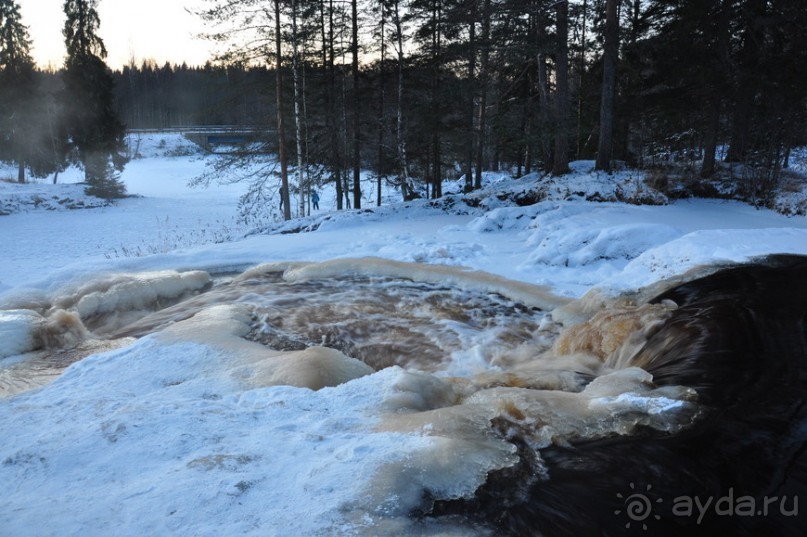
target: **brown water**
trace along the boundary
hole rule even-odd
[[[35,327],[36,348],[26,355],[0,360],[0,389],[7,395],[46,384],[77,359],[148,336],[184,339],[225,349],[230,359],[222,374],[235,372],[246,388],[286,384],[320,390],[393,366],[404,370],[380,411],[377,429],[430,437],[430,446],[380,470],[368,486],[368,506],[381,522],[370,530],[379,535],[388,522],[390,534],[418,519],[459,520],[479,525],[481,534],[524,535],[624,534],[626,518],[615,516],[633,487],[651,484],[669,503],[659,510],[669,522],[654,526],[654,534],[717,534],[727,520],[713,517],[701,525],[674,517],[669,500],[682,494],[718,497],[732,487],[750,495],[804,491],[807,414],[805,410],[807,267],[802,259],[723,271],[681,284],[648,301],[639,296],[597,297],[572,303],[525,284],[456,269],[365,260],[269,266],[214,280],[202,273],[110,276],[26,305],[43,318]],[[794,521],[777,519],[755,526],[733,525],[729,534],[774,534]]]
[[[246,338],[276,350],[288,351],[320,346],[336,349],[347,355],[363,361],[376,370],[394,365],[421,370],[471,374],[494,368],[528,342],[532,350],[549,347],[558,327],[547,320],[546,312],[491,292],[458,289],[447,285],[382,276],[351,276],[286,281],[283,270],[263,271],[252,271],[236,277],[222,278],[201,289],[178,288],[160,293],[153,289],[166,286],[163,279],[178,280],[175,275],[103,277],[100,283],[86,283],[73,290],[28,307],[43,316],[37,331],[38,348],[24,359],[0,361],[0,393],[7,395],[41,385],[55,378],[65,367],[91,353],[124,345],[136,338],[161,331],[215,305],[237,304],[248,308],[251,328]]]

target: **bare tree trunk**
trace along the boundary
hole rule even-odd
[[[546,58],[544,53],[537,54],[537,79],[539,103],[539,114],[540,124],[539,131],[546,129],[550,123],[549,111],[550,107],[550,101],[548,91],[548,75],[547,71]],[[541,131],[540,140],[543,164],[542,168],[546,171],[550,170],[552,152],[545,134]]]
[[[404,201],[407,201],[410,195],[408,167],[406,151],[406,143],[403,124],[403,105],[404,71],[403,30],[399,7],[399,0],[394,0],[394,12],[393,12],[397,46],[397,57],[398,69],[397,92],[396,135],[396,143],[399,171],[399,183],[401,187],[401,193]]]
[[[614,107],[616,67],[618,52],[618,27],[617,8],[618,0],[606,0],[606,19],[604,35],[603,68],[603,76],[600,115],[600,129],[599,142],[595,169],[611,172],[611,157],[613,140]]]
[[[724,91],[721,84],[712,80],[705,86],[708,92],[707,96],[703,99],[707,107],[706,111],[706,121],[703,148],[704,152],[700,175],[703,179],[710,177],[715,173],[717,147],[720,127],[721,107]],[[730,33],[730,11],[727,4],[732,0],[720,0],[716,3],[718,22],[717,29],[718,33],[716,50],[714,52],[721,65],[729,65]]]
[[[307,110],[307,78],[305,64],[303,64],[302,71],[302,90],[301,95],[302,113],[304,156],[304,165],[306,170],[306,174],[307,206],[307,214],[310,215],[311,203],[310,196],[312,183],[308,166],[310,162],[309,139],[309,126]]]
[[[358,52],[358,23],[357,0],[351,0],[352,18],[352,60],[353,82],[353,162],[353,190],[354,208],[361,208],[360,166],[361,168],[360,155],[359,109],[359,97],[358,93],[359,87]]]
[[[297,167],[296,171],[297,181],[297,186],[299,194],[299,205],[298,216],[305,216],[305,188],[303,158],[303,142],[300,103],[299,72],[299,39],[297,25],[297,0],[292,0],[292,40],[293,52],[292,61],[294,104],[295,132],[297,157]]]
[[[726,160],[730,162],[744,162],[748,156],[752,109],[758,84],[759,75],[757,71],[760,43],[764,41],[763,31],[758,21],[764,17],[767,4],[765,0],[749,0],[743,4],[743,20],[746,27],[744,31],[743,42],[738,63],[738,94],[732,116],[731,138]]]
[[[432,187],[431,198],[436,199],[442,197],[442,167],[441,162],[442,158],[441,151],[441,141],[439,135],[435,133],[433,136],[432,145]]]
[[[586,37],[587,21],[587,0],[583,0],[582,9],[581,49],[579,66],[578,95],[577,120],[576,149],[576,157],[579,161],[581,157],[582,127],[583,103],[583,90],[585,66]]]
[[[531,137],[533,120],[531,108],[531,98],[528,91],[528,96],[525,101],[524,112],[522,115],[521,132],[523,132],[525,141],[524,146],[518,151],[516,179],[531,172],[530,162],[531,156],[531,149],[529,141]]]
[[[18,167],[18,183],[25,183],[25,162],[23,158],[19,158]]]
[[[348,129],[349,124],[347,107],[348,98],[347,85],[348,77],[343,67],[339,70],[340,78],[341,103],[340,117],[341,125],[339,129],[341,145],[341,155],[342,159],[340,163],[343,183],[342,190],[344,197],[344,207],[349,210],[351,207],[351,194],[352,190],[350,184],[351,174],[350,170],[351,166],[351,138]],[[351,47],[345,45],[344,32],[340,32],[340,42],[342,54],[341,63],[342,67],[347,64],[346,53]],[[342,28],[347,27],[345,22],[347,18],[344,12],[342,12]]]
[[[518,166],[517,178],[522,176],[522,163],[523,165],[523,174],[530,174],[532,170],[531,166],[532,156],[532,145],[531,141],[533,134],[533,127],[534,119],[531,88],[525,103],[525,110],[523,122],[524,127],[523,129],[525,140],[523,151],[519,151],[520,156]]]
[[[556,3],[557,46],[556,59],[555,130],[555,147],[552,174],[557,176],[569,173],[568,158],[568,130],[567,126],[568,118],[568,1],[563,0]]]
[[[286,149],[283,106],[281,44],[280,11],[280,0],[275,0],[275,23],[276,81],[277,132],[278,140],[278,154],[281,170],[281,203],[283,207],[284,220],[290,220],[291,216]]]
[[[479,101],[479,131],[477,143],[477,163],[474,185],[475,189],[482,189],[482,171],[484,167],[484,152],[485,138],[487,126],[487,89],[489,73],[490,43],[490,32],[491,4],[490,0],[483,0],[481,56],[479,90],[480,94]]]
[[[334,101],[336,88],[335,83],[335,61],[333,7],[333,0],[329,0],[328,27],[328,36],[326,45],[324,25],[324,0],[322,0],[321,8],[323,47],[323,58],[327,57],[328,88],[327,95],[327,116],[326,123],[332,135],[329,139],[330,147],[330,157],[331,170],[335,184],[337,210],[343,210],[343,196],[341,172],[341,160],[339,148],[339,142],[336,135],[336,109]]]
[[[344,197],[344,205],[346,209],[351,209],[351,187],[350,183],[351,175],[350,170],[352,166],[351,161],[351,147],[352,140],[348,128],[351,124],[348,120],[348,92],[347,87],[348,77],[343,66],[340,71],[341,105],[341,128],[337,130],[341,133],[342,156],[341,165],[343,183],[342,190]],[[339,32],[341,55],[341,66],[347,65],[347,51],[352,50],[349,41],[346,47],[345,40],[345,31]],[[345,10],[340,13],[341,17],[341,29],[348,28],[348,16]]]
[[[747,155],[747,136],[749,129],[749,123],[748,118],[753,97],[749,90],[741,89],[739,98],[737,100],[733,114],[731,138],[726,158],[730,162],[744,162]]]
[[[433,0],[432,5],[432,19],[433,23],[432,38],[432,107],[436,110],[438,106],[438,94],[440,91],[440,76],[442,61],[442,9],[441,0]],[[439,130],[437,128],[433,130],[431,144],[432,172],[431,181],[432,185],[431,198],[435,199],[442,196],[442,187],[441,142]]]
[[[495,89],[496,100],[488,105],[488,98],[486,94],[486,132],[487,140],[483,146],[487,148],[486,167],[491,171],[499,171],[500,169],[503,142],[503,112],[502,112],[504,100],[503,96],[506,92],[501,89],[505,87],[503,74],[499,73],[497,78],[493,84]],[[488,73],[488,81],[485,86],[490,86],[490,77]]]
[[[550,117],[551,107],[549,91],[548,71],[546,53],[546,28],[538,15],[533,17],[535,45],[537,52],[535,59],[536,63],[536,69],[538,108],[538,124],[536,130],[540,147],[541,170],[548,172],[551,168],[552,149],[547,134],[551,124]],[[537,1],[533,3],[537,10],[540,2]]]
[[[717,142],[719,129],[720,117],[720,108],[719,103],[711,102],[708,111],[707,126],[705,134],[704,147],[704,155],[700,173],[701,178],[711,177],[715,171]]]
[[[384,134],[385,122],[384,120],[385,112],[385,51],[386,53],[385,36],[386,10],[382,0],[380,3],[380,12],[381,16],[380,27],[380,48],[381,56],[380,61],[379,84],[380,88],[379,95],[378,143],[377,182],[377,194],[376,198],[377,206],[381,207],[382,201],[382,177]]]
[[[532,173],[532,165],[534,149],[533,138],[535,129],[534,128],[535,121],[534,104],[536,96],[535,87],[535,80],[536,70],[530,67],[526,69],[527,82],[527,97],[524,104],[523,125],[524,140],[523,149],[519,150],[518,168],[516,177],[522,177],[522,164],[524,175]],[[530,23],[532,28],[535,23],[533,19]]]
[[[476,54],[476,32],[475,32],[477,13],[477,0],[470,0],[471,4],[468,47],[469,54],[468,61],[468,72],[467,76],[468,84],[468,96],[469,100],[468,105],[469,120],[467,136],[467,145],[468,155],[466,164],[465,183],[464,188],[465,192],[470,192],[473,188],[473,179],[472,175],[475,156],[474,144],[476,136],[475,131],[476,117],[475,104],[476,90],[475,86]]]

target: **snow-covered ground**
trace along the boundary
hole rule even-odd
[[[405,204],[396,203],[397,192],[387,187],[384,192],[385,207],[374,208],[375,184],[370,177],[365,182],[363,211],[331,212],[335,205],[333,189],[321,188],[320,212],[276,229],[317,228],[316,233],[256,235],[241,239],[251,228],[238,221],[237,201],[247,188],[244,184],[213,183],[207,188],[188,188],[187,181],[203,173],[208,158],[177,133],[145,135],[137,141],[137,152],[143,157],[129,162],[122,177],[132,197],[93,209],[66,210],[68,203],[34,204],[20,201],[53,197],[54,185],[0,183],[0,203],[17,200],[0,223],[0,242],[5,262],[0,265],[0,290],[15,287],[52,288],[80,275],[109,270],[142,270],[174,268],[232,269],[268,261],[291,260],[317,261],[338,257],[377,255],[390,259],[457,265],[484,270],[517,280],[548,285],[563,294],[578,296],[595,284],[621,289],[638,287],[703,263],[739,261],[773,252],[805,253],[807,219],[787,216],[733,201],[686,199],[662,205],[635,205],[616,202],[592,203],[586,200],[649,199],[657,203],[668,201],[643,184],[641,172],[625,171],[610,176],[592,171],[593,162],[574,162],[571,176],[538,179],[535,175],[514,181],[499,173],[486,174],[487,191],[469,206],[461,202],[439,203],[419,200]],[[99,205],[99,200],[82,195],[79,171],[72,169],[61,175],[56,190],[81,206]],[[506,194],[528,192],[533,187],[546,191],[545,201],[526,206],[514,206]],[[459,182],[444,189],[459,192]],[[447,198],[460,201],[458,193]]]
[[[339,381],[312,391],[287,360],[241,338],[248,330],[249,316],[240,305],[220,304],[154,335],[118,342],[121,348],[87,356],[46,387],[0,400],[0,479],[7,487],[0,500],[0,535],[265,535],[440,534],[447,529],[436,523],[414,526],[405,516],[427,490],[438,498],[469,496],[490,470],[511,464],[510,444],[492,441],[471,445],[467,434],[436,433],[427,426],[389,424],[389,416],[440,407],[424,393],[450,393],[441,378],[394,366],[372,373],[355,360],[314,350],[298,351],[294,358]],[[224,278],[263,263],[311,262],[364,257],[462,267],[486,273],[420,269],[413,265],[360,261],[308,266],[313,279],[364,273],[376,278],[407,277],[435,284],[443,281],[471,293],[499,293],[515,303],[529,304],[538,291],[522,283],[546,286],[549,307],[597,288],[608,294],[637,289],[706,264],[739,262],[770,253],[807,254],[807,217],[783,215],[732,201],[682,200],[662,205],[633,205],[618,201],[587,201],[652,196],[635,171],[608,176],[591,173],[589,163],[575,163],[575,174],[547,185],[545,178],[506,179],[502,174],[488,174],[486,194],[465,198],[458,193],[438,202],[422,200],[373,208],[374,193],[368,181],[366,209],[333,213],[333,192],[322,188],[321,212],[253,235],[237,218],[237,202],[245,187],[239,183],[191,190],[186,182],[202,172],[208,158],[195,152],[176,134],[145,136],[137,150],[144,156],[129,163],[122,177],[132,197],[99,207],[68,211],[66,202],[29,204],[21,199],[52,199],[53,185],[0,183],[0,207],[11,214],[0,216],[0,309],[0,341],[0,368],[25,364],[38,344],[35,332],[45,323],[58,324],[65,333],[75,311],[83,321],[101,312],[137,310],[144,295],[157,302],[193,292],[212,278]],[[607,413],[624,404],[656,417],[686,407],[685,397],[641,392],[641,376],[619,380],[631,397],[619,399],[587,388],[579,397]],[[540,182],[548,194],[538,203],[512,203]],[[90,206],[77,185],[60,184],[57,194]],[[300,278],[305,266],[287,265],[289,279]],[[652,427],[675,428],[678,414]],[[458,356],[472,355],[479,343],[475,341]],[[80,180],[74,171],[63,176],[68,183]],[[453,528],[458,533],[476,534],[475,528]],[[194,270],[184,279],[173,273]]]

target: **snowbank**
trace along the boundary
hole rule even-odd
[[[136,131],[128,133],[125,140],[130,154],[134,159],[153,159],[187,157],[200,155],[204,153],[202,148],[190,140],[181,132],[141,132]]]
[[[351,501],[362,497],[376,467],[395,461],[428,442],[422,438],[373,430],[378,407],[400,372],[391,371],[318,392],[292,387],[244,390],[229,377],[219,375],[225,357],[202,345],[187,343],[164,344],[147,337],[126,350],[90,357],[75,365],[46,390],[15,398],[0,407],[0,422],[16,421],[15,434],[0,449],[0,472],[5,483],[16,483],[14,492],[0,499],[0,524],[12,535],[51,535],[80,532],[84,535],[243,535],[334,534],[348,529],[343,513]],[[27,419],[13,420],[21,411]]]
[[[541,228],[530,237],[527,244],[538,244],[527,259],[528,263],[559,265],[570,267],[577,267],[605,260],[631,260],[647,250],[681,236],[681,232],[669,226],[649,223],[614,225],[602,229],[580,228],[560,233],[556,230]]]
[[[807,255],[807,229],[785,228],[776,229],[723,229],[695,231],[647,250],[627,264],[619,276],[602,282],[601,286],[616,291],[647,286],[655,282],[676,276],[699,266],[740,263],[747,262],[755,258],[777,253],[785,253]]]
[[[30,183],[20,184],[0,181],[0,217],[21,212],[44,211],[54,211],[97,208],[108,206],[112,202],[84,194],[85,184],[56,184]]]

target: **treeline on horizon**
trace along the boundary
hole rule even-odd
[[[229,43],[248,42],[249,46],[233,46],[213,62],[201,67],[141,62],[113,72],[117,114],[129,129],[217,125],[248,125],[276,133],[279,121],[285,121],[283,147],[288,163],[326,167],[318,181],[333,181],[348,207],[359,167],[400,185],[406,198],[424,192],[433,198],[441,195],[441,179],[465,177],[467,189],[478,187],[481,170],[512,169],[518,176],[538,170],[563,175],[572,159],[595,159],[598,168],[610,172],[616,160],[641,167],[688,163],[694,176],[709,178],[721,171],[721,161],[744,163],[753,173],[754,188],[774,189],[792,148],[807,143],[807,12],[799,0],[518,0],[274,0],[256,13],[253,0],[217,2],[201,15],[210,25],[212,38]],[[49,87],[58,88],[59,73],[39,73]],[[278,151],[280,142],[274,133],[270,141]]]

